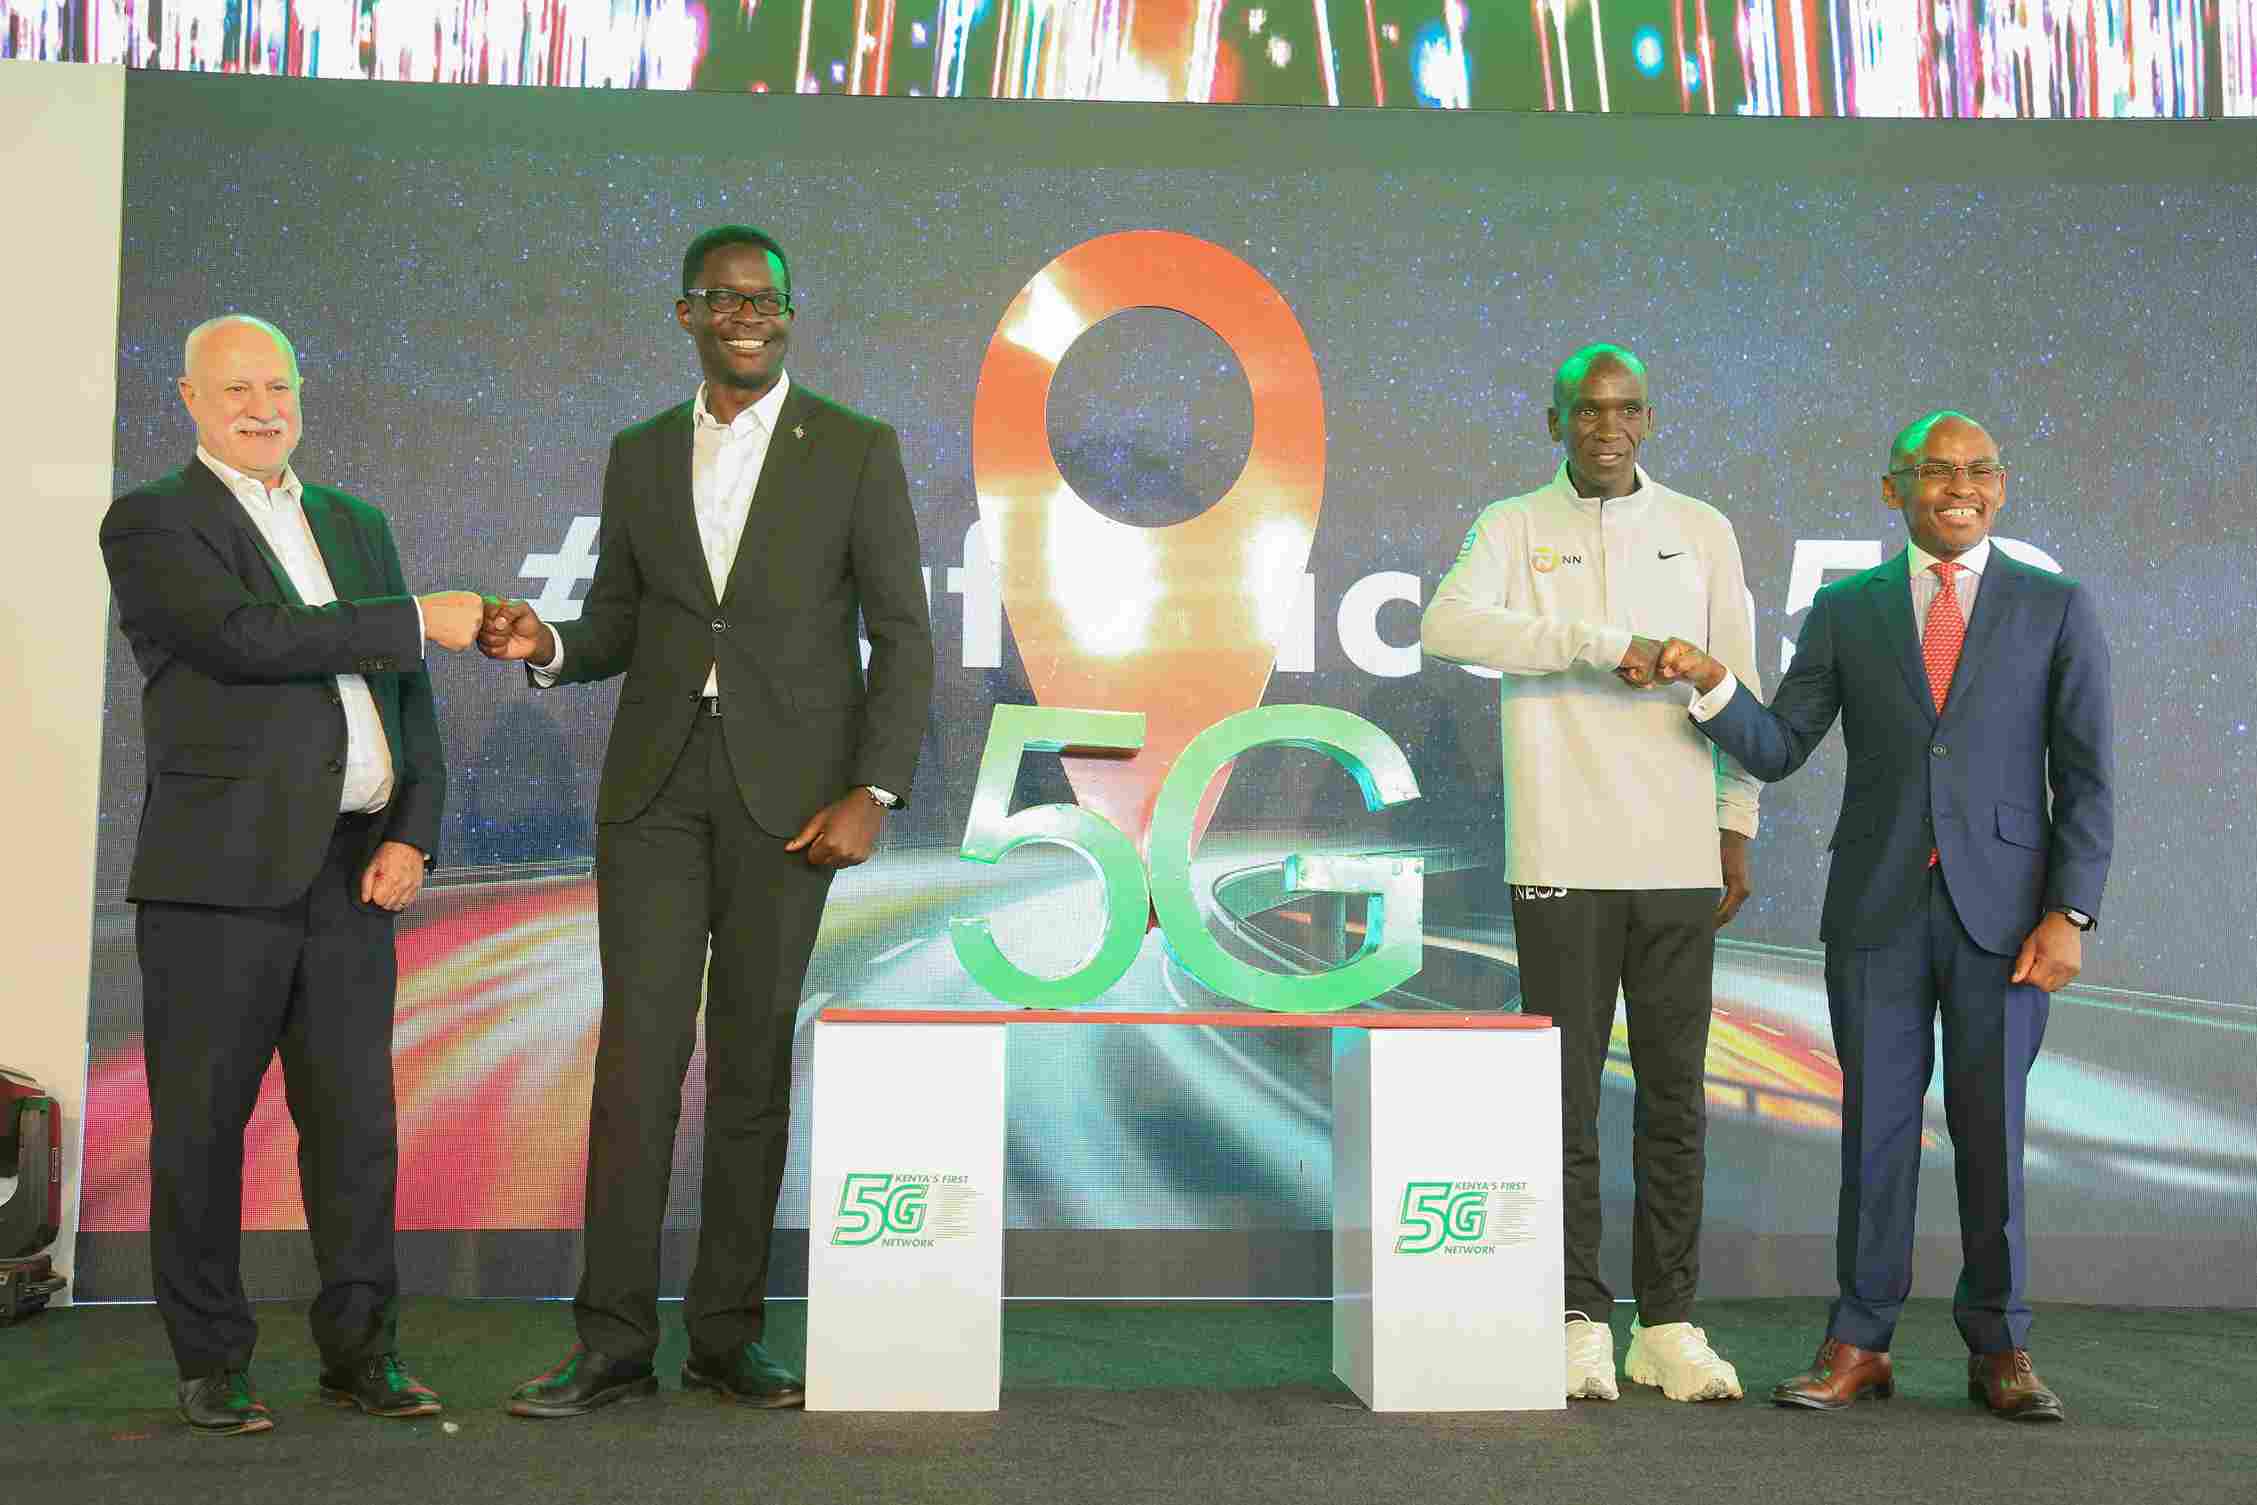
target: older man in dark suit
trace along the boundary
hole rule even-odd
[[[599,562],[579,621],[547,625],[521,600],[494,608],[479,641],[489,655],[526,662],[538,686],[626,676],[598,791],[596,858],[603,1002],[591,1113],[584,1272],[575,1303],[579,1342],[563,1363],[517,1388],[507,1409],[528,1417],[570,1416],[655,1392],[659,1247],[681,1091],[703,995],[707,1069],[702,1231],[685,1314],[691,1350],[682,1383],[760,1408],[800,1405],[801,1380],[764,1349],[764,1291],[788,1137],[792,1037],[802,984],[833,873],[871,855],[884,812],[908,795],[929,705],[934,663],[915,521],[894,430],[792,383],[783,368],[794,317],[788,263],[779,244],[751,226],[722,226],[697,237],[684,257],[676,319],[694,345],[705,380],[694,398],[616,436],[605,472]],[[872,644],[866,673],[859,653],[857,615]]]
[[[1840,717],[1849,764],[1821,923],[1833,1036],[1843,1075],[1842,1185],[1837,1236],[1838,1297],[1813,1366],[1773,1390],[1780,1405],[1830,1411],[1893,1390],[1892,1334],[1910,1287],[1922,1113],[1940,1014],[1946,1118],[1954,1151],[1963,1256],[1953,1315],[1968,1350],[1969,1393],[2009,1420],[2061,1421],[2065,1409],[2030,1361],[2023,1144],[2027,1076],[2041,1046],[2052,994],[2080,972],[2083,934],[2095,925],[2113,845],[2113,772],[2109,658],[2090,595],[2078,582],[2019,563],[1991,544],[1990,527],[2005,501],[2007,470],[1990,435],[1967,415],[1939,410],[1911,423],[1892,443],[1882,498],[1906,518],[1909,548],[1879,566],[1822,589],[1807,617],[1793,663],[1768,708],[1704,652],[1677,640],[1664,646],[1662,677],[1690,680],[1704,692],[1691,709],[1705,734],[1768,782],[1795,772]]]
[[[394,1217],[397,1162],[391,1048],[396,971],[394,917],[414,901],[437,846],[446,779],[422,645],[467,648],[481,623],[482,599],[469,591],[410,596],[384,515],[353,496],[301,482],[289,464],[301,433],[299,368],[287,338],[265,321],[234,315],[201,324],[188,338],[180,393],[198,431],[196,457],[178,471],[116,500],[99,531],[123,631],[142,671],[147,794],[129,884],[144,984],[144,1038],[151,1111],[151,1238],[157,1303],[178,1361],[180,1413],[198,1433],[235,1435],[272,1427],[247,1373],[257,1332],[239,1276],[243,1137],[267,1065],[279,1049],[300,1148],[302,1190],[322,1281],[311,1312],[324,1397],[388,1418],[431,1413],[441,1404],[397,1358]]]

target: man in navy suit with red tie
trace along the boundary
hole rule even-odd
[[[1849,764],[1822,918],[1830,1014],[1843,1076],[1842,1184],[1837,1237],[1838,1297],[1813,1367],[1774,1389],[1779,1404],[1830,1411],[1893,1390],[1892,1333],[1910,1287],[1923,1099],[1933,1068],[1935,1018],[1942,1017],[1945,1107],[1954,1155],[1964,1261],[1953,1309],[1969,1351],[1969,1394],[2010,1420],[2061,1421],[2064,1408],[2030,1363],[2023,1146],[2027,1076],[2043,1039],[2051,994],[2079,974],[2083,932],[2094,928],[2113,843],[2109,657],[2089,592],[2075,581],[2022,564],[1993,547],[1988,534],[2006,495],[2006,469],[1990,436],[1967,415],[1943,410],[1923,416],[1896,436],[1882,485],[1884,502],[1905,515],[1910,547],[1881,565],[1821,590],[1801,632],[1794,661],[1768,708],[1692,644],[1666,644],[1661,675],[1699,687],[1691,713],[1707,736],[1765,782],[1793,774],[1840,717]]]

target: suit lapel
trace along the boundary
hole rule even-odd
[[[224,482],[200,459],[192,459],[184,472],[187,482],[216,509],[226,528],[239,531],[248,538],[270,572],[271,591],[290,606],[305,605],[280,560],[272,551],[263,534]],[[256,592],[260,589],[258,581],[246,579],[245,583]]]
[[[1878,567],[1869,580],[1873,603],[1883,622],[1883,640],[1898,665],[1916,704],[1934,721],[1936,713],[1912,610],[1909,582],[1909,552],[1904,550]]]
[[[803,491],[805,471],[820,434],[818,428],[808,421],[816,416],[819,405],[796,381],[786,393],[726,582],[724,602],[732,599],[745,576],[744,561],[762,557],[778,520],[789,509],[787,499]]]
[[[662,525],[673,535],[677,546],[687,552],[693,577],[699,584],[699,594],[709,610],[717,606],[699,527],[693,479],[694,415],[695,399],[662,416],[651,433],[656,447],[656,509]]]
[[[301,508],[314,542],[331,581],[333,593],[338,600],[348,600],[374,593],[373,570],[365,555],[360,536],[340,506],[318,487],[302,487]]]
[[[1946,702],[1946,714],[1955,710],[1971,695],[1973,684],[1994,656],[2005,619],[2012,615],[2023,583],[2021,569],[1994,544],[1975,599],[1974,610]]]

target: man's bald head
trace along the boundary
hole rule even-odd
[[[198,441],[205,451],[234,470],[274,486],[285,474],[301,433],[299,394],[301,381],[294,349],[285,335],[269,321],[237,313],[205,321],[190,332],[184,344],[184,373],[177,382],[180,395],[196,424]]]
[[[1965,413],[1957,410],[1940,409],[1924,414],[1901,429],[1891,442],[1888,459],[1888,469],[1895,472],[1918,462],[1923,448],[1933,430],[1946,423],[1962,424],[1988,436],[1981,424]]]
[[[1561,413],[1568,411],[1587,376],[1596,368],[1621,370],[1644,385],[1647,374],[1643,363],[1632,351],[1614,344],[1601,342],[1588,345],[1568,356],[1556,370],[1552,385],[1552,407]]]
[[[183,375],[194,376],[200,353],[224,334],[229,340],[248,339],[253,334],[264,336],[276,346],[287,360],[294,379],[298,376],[298,364],[293,345],[280,329],[266,320],[246,314],[226,314],[206,320],[193,328],[184,341]]]

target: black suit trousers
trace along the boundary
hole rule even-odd
[[[585,1268],[575,1303],[578,1334],[587,1346],[613,1359],[648,1360],[659,1344],[660,1245],[685,1073],[693,1052],[702,993],[706,1054],[701,1233],[685,1313],[692,1352],[720,1356],[762,1336],[772,1230],[788,1145],[792,1055],[800,993],[832,877],[755,824],[745,806],[719,719],[699,714],[669,778],[653,801],[631,820],[598,824],[596,862],[603,1001],[592,1097],[585,1223]]]
[[[398,1281],[394,1240],[397,1154],[392,1044],[397,968],[392,913],[360,902],[359,884],[374,838],[373,816],[341,819],[311,888],[290,904],[268,908],[235,908],[149,901],[137,906],[136,932],[144,985],[144,1046],[151,1107],[151,1242],[156,1300],[184,1379],[249,1365],[257,1334],[240,1273],[244,1140],[263,1075],[279,1048],[290,1109],[298,1130],[301,1187],[321,1282],[309,1316],[325,1364],[342,1365],[395,1348]]]

